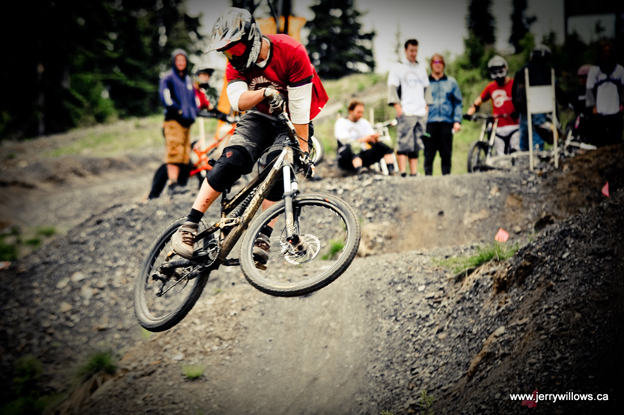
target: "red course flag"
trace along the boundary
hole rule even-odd
[[[500,227],[495,237],[495,240],[498,242],[505,242],[508,240],[509,236],[509,235],[506,231],[501,228]]]
[[[609,186],[608,181],[602,189],[602,194],[607,197],[610,197],[609,190]]]

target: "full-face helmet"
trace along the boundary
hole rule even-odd
[[[262,35],[260,30],[252,15],[248,10],[237,8],[228,8],[217,20],[213,28],[211,37],[207,52],[215,50],[224,53],[234,68],[241,72],[248,71],[254,67],[260,53],[262,41]]]
[[[505,78],[507,75],[508,66],[507,61],[502,57],[497,55],[493,57],[488,61],[488,70],[490,74],[491,79],[495,80],[498,83],[504,83]]]

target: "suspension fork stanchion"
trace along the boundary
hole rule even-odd
[[[290,163],[285,163],[282,168],[283,172],[284,190],[285,213],[286,219],[286,239],[292,244],[297,244],[299,241],[299,237],[296,233],[294,222],[293,199],[297,192],[297,183],[291,178],[292,166]]]

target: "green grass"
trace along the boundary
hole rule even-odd
[[[83,364],[78,367],[75,373],[77,379],[82,381],[90,378],[100,373],[105,373],[111,375],[116,372],[117,368],[116,356],[112,351],[108,350],[104,351],[97,351],[86,358]]]
[[[24,230],[16,226],[14,226],[0,233],[0,261],[14,261],[37,248],[43,245],[46,241],[57,233],[57,229],[53,226],[35,227]]]
[[[196,380],[203,376],[205,370],[205,366],[201,365],[186,365],[182,367],[183,374],[185,375],[187,379],[192,380]]]
[[[335,258],[337,254],[343,250],[345,245],[344,241],[338,240],[330,240],[329,243],[329,248],[327,253],[322,256],[323,261],[324,260],[331,260]]]
[[[493,244],[477,248],[477,254],[469,257],[457,257],[436,261],[437,264],[443,267],[452,269],[455,274],[469,269],[474,268],[491,261],[502,261],[512,257],[519,248],[519,244],[507,245],[504,243],[494,242]]]
[[[434,415],[434,412],[431,407],[435,399],[433,396],[427,394],[427,390],[423,390],[420,394],[418,404],[417,404],[420,410],[420,415]]]

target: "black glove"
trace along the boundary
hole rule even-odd
[[[473,116],[472,115],[464,114],[463,114],[462,118],[465,120],[471,121],[473,120]]]
[[[314,177],[315,175],[315,167],[314,162],[310,159],[309,154],[308,152],[304,152],[299,158],[303,169],[303,174],[306,179],[310,179]]]
[[[280,92],[275,89],[271,87],[265,88],[264,94],[265,98],[270,98],[270,112],[272,113],[278,111],[276,110],[282,111],[285,105],[285,99]]]

